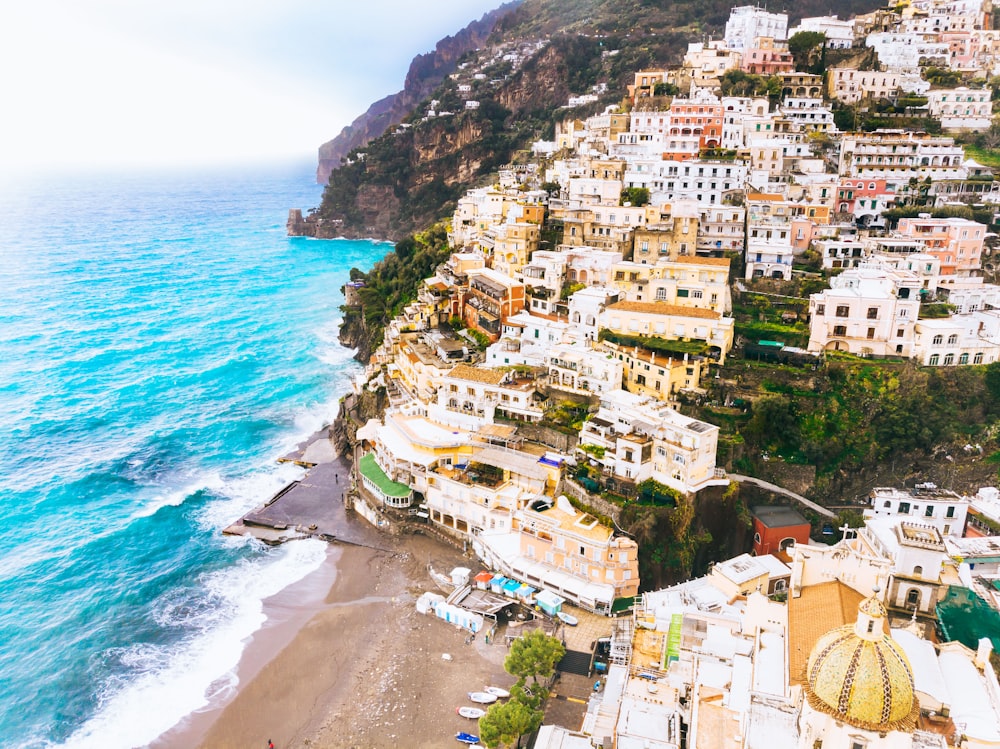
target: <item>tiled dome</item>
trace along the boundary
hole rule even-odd
[[[910,729],[919,713],[914,691],[912,671],[904,652],[884,630],[885,607],[876,597],[861,601],[857,623],[835,628],[820,638],[810,654],[806,672],[806,696],[812,707],[862,729],[882,731]]]

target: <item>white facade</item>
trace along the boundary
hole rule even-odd
[[[849,269],[831,279],[831,288],[810,296],[810,335],[808,350],[816,352],[830,349],[863,355],[910,357],[913,353],[914,327],[917,321],[919,308],[919,283],[916,277],[908,273],[863,266]]]
[[[961,87],[956,89],[931,90],[926,93],[930,115],[940,119],[944,130],[984,130],[989,128],[992,120],[991,90],[974,90]]]
[[[926,366],[951,366],[989,364],[998,360],[1000,353],[1000,312],[992,310],[953,315],[947,318],[921,320],[916,324],[913,356]]]
[[[971,498],[948,491],[938,489],[934,484],[917,485],[913,492],[887,487],[875,487],[870,494],[871,507],[865,510],[865,517],[896,517],[915,521],[936,527],[943,536],[954,536],[959,537],[963,534]]]
[[[841,20],[836,16],[823,16],[818,17],[803,18],[797,26],[789,30],[788,34],[789,38],[800,32],[813,32],[822,33],[826,36],[825,47],[829,49],[848,49],[854,44],[854,20]]]
[[[783,13],[770,13],[760,8],[752,6],[742,6],[733,8],[726,25],[724,37],[727,46],[731,49],[740,51],[754,47],[757,39],[761,37],[768,37],[780,42],[787,39],[788,16]]]
[[[892,72],[902,72],[916,70],[925,59],[931,64],[948,67],[950,57],[948,43],[927,42],[921,35],[913,33],[880,32],[871,34],[866,39],[866,46],[875,49],[880,64]]]

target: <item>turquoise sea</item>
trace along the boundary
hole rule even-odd
[[[316,540],[273,549],[219,534],[222,528],[267,498],[301,470],[275,464],[275,458],[330,419],[357,366],[336,340],[342,286],[352,266],[367,268],[391,247],[366,241],[288,239],[283,231],[288,208],[316,206],[322,192],[313,182],[312,166],[147,174],[73,175],[0,184],[0,592],[0,737],[21,749],[143,746],[231,687],[244,641],[265,622],[262,601],[320,567],[327,549]]]

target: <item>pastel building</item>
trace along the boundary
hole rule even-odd
[[[831,288],[810,296],[810,333],[808,351],[838,350],[863,355],[910,357],[913,351],[914,327],[917,321],[919,308],[919,281],[913,274],[863,266],[849,269],[831,279]]]
[[[722,364],[732,346],[734,332],[733,319],[713,310],[687,307],[661,302],[633,302],[621,301],[608,306],[601,316],[601,326],[616,334],[631,336],[645,336],[671,340],[702,341],[707,345],[710,354],[717,357]]]

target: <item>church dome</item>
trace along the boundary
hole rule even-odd
[[[810,706],[858,728],[877,731],[908,730],[913,726],[919,711],[915,696],[912,670],[902,649],[885,631],[886,608],[875,596],[860,602],[857,623],[836,628],[821,637],[811,652],[807,665],[805,691]]]

